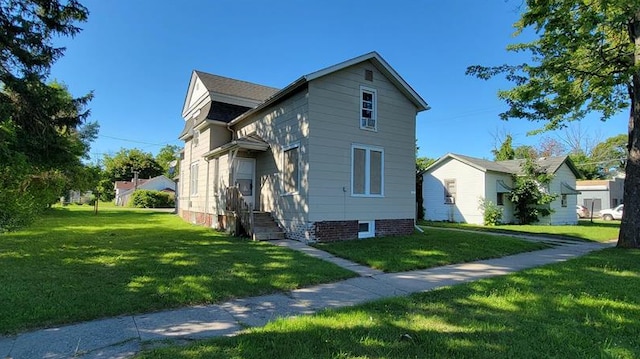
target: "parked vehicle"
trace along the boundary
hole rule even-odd
[[[622,218],[624,205],[622,204],[612,209],[604,209],[599,212],[599,215],[602,219],[607,220],[614,220],[612,219],[621,220]]]
[[[576,205],[576,212],[578,217],[581,218],[589,218],[590,216],[590,212],[588,208],[582,205]]]

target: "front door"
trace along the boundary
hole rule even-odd
[[[238,187],[246,203],[254,204],[255,192],[254,180],[255,176],[255,159],[251,158],[236,158],[234,168],[234,177],[235,175],[234,185]]]

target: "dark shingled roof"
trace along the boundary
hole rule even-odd
[[[526,160],[522,159],[518,159],[502,161],[492,161],[463,155],[448,153],[429,167],[434,167],[443,161],[447,157],[455,158],[472,166],[474,166],[484,171],[491,171],[519,175],[523,175],[522,166]],[[562,164],[566,162],[570,169],[578,176],[579,172],[570,159],[566,156],[562,156],[558,157],[544,157],[536,159],[536,163],[546,174],[553,174],[559,169]]]
[[[215,75],[196,70],[195,72],[209,92],[215,92],[253,100],[262,102],[276,93],[279,89],[243,81]]]

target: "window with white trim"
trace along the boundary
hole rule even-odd
[[[375,221],[359,221],[358,224],[358,238],[368,238],[375,237]]]
[[[213,163],[213,191],[214,195],[217,195],[219,191],[219,158],[214,158]]]
[[[295,144],[290,146],[283,148],[282,183],[284,194],[291,194],[299,191],[300,174],[299,169],[299,144]]]
[[[452,205],[455,204],[456,196],[456,180],[454,179],[445,179],[444,182],[444,204],[448,204]]]
[[[190,171],[190,192],[192,196],[194,196],[198,194],[198,162],[195,162],[191,164]]]
[[[375,131],[377,130],[377,93],[375,89],[368,88],[360,85],[360,128],[363,129]]]
[[[194,130],[192,142],[193,143],[193,147],[197,147],[199,144],[199,139],[200,131],[198,130]]]
[[[384,195],[384,150],[379,147],[360,145],[352,145],[352,163],[351,180],[352,196],[381,197]]]

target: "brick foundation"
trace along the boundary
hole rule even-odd
[[[358,221],[323,221],[313,223],[314,228],[315,240],[325,242],[343,240],[358,239]]]
[[[308,231],[312,235],[309,239],[321,242],[358,239],[358,220],[350,221],[328,221],[316,222],[312,224],[312,230]],[[379,220],[375,220],[375,237],[389,236],[408,235],[413,234],[414,228],[414,219],[383,219]]]
[[[408,235],[413,233],[414,229],[414,219],[384,219],[380,220],[375,220],[375,237],[387,236]]]
[[[188,222],[193,224],[200,225],[208,227],[212,227],[214,220],[214,215],[200,212],[196,212],[185,210],[180,210],[180,217],[184,220]],[[216,218],[217,221],[217,215]]]

